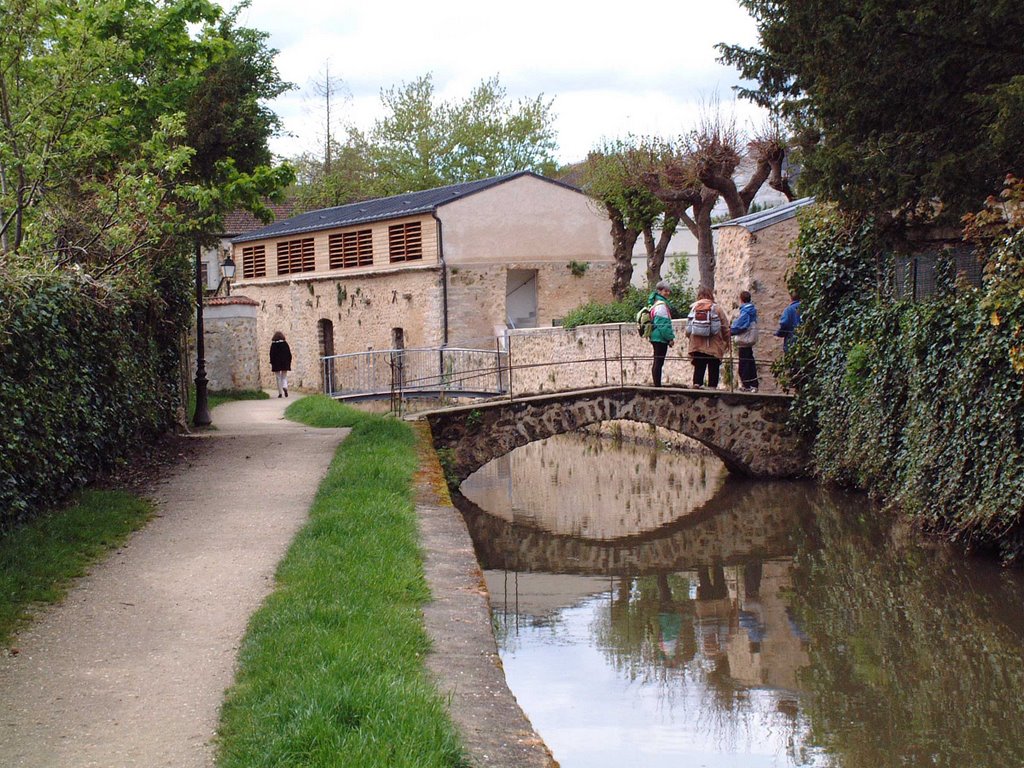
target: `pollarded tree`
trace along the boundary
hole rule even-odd
[[[579,185],[610,219],[613,245],[614,271],[612,294],[617,299],[621,299],[630,285],[632,274],[632,255],[637,240],[643,235],[648,253],[648,282],[652,284],[658,281],[668,244],[674,232],[679,218],[673,205],[668,206],[651,193],[639,176],[640,169],[650,164],[653,146],[634,136],[624,139],[607,141],[590,153],[579,170]],[[659,240],[655,241],[653,232],[656,227],[660,229]]]
[[[696,238],[700,283],[714,289],[716,261],[712,227],[712,212],[721,197],[726,202],[730,217],[747,215],[756,196],[766,181],[792,200],[793,194],[783,170],[785,143],[779,133],[769,126],[758,136],[747,142],[734,123],[716,110],[703,117],[698,127],[675,142],[661,142],[658,150],[649,153],[647,166],[638,169],[637,175],[652,193],[678,217]],[[743,162],[748,156],[753,167],[750,177],[740,186],[736,178]]]
[[[719,46],[723,61],[737,66],[744,78],[758,82],[758,88],[740,90],[740,95],[782,114],[801,147],[801,186],[850,210],[875,213],[905,221],[935,216],[954,221],[998,190],[1006,173],[1024,169],[1024,18],[1018,2],[998,0],[983,3],[942,0],[829,0],[740,0],[759,26],[759,47]]]

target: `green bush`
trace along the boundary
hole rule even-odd
[[[936,296],[923,301],[896,300],[891,293],[891,262],[872,222],[844,218],[831,209],[820,207],[804,216],[796,246],[797,264],[794,280],[802,299],[802,322],[794,349],[786,360],[786,373],[799,392],[794,411],[798,425],[814,444],[815,469],[822,478],[864,488],[896,505],[932,530],[940,531],[969,549],[995,549],[1006,561],[1024,561],[1023,474],[1009,469],[1024,466],[1024,368],[1019,359],[1024,321],[1024,232],[1001,239],[987,256],[988,266],[982,289],[956,284],[951,274]]]
[[[168,268],[166,286],[157,275],[149,285],[128,287],[101,284],[74,273],[17,273],[13,268],[0,275],[0,410],[7,417],[0,421],[0,530],[7,529],[44,507],[53,506],[169,426],[177,403],[178,342],[187,316],[187,304],[169,298],[182,295],[173,270]]]
[[[563,327],[570,328],[586,325],[617,323],[633,323],[638,311],[646,305],[650,292],[641,290],[631,285],[622,299],[609,303],[589,302],[567,313],[563,321]],[[669,301],[673,318],[684,317],[687,313],[692,300],[692,292],[687,288],[673,284],[674,289]]]

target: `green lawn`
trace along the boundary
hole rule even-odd
[[[251,620],[240,652],[237,682],[227,695],[220,726],[218,764],[222,768],[266,766],[355,766],[369,768],[466,766],[464,754],[444,703],[427,677],[423,658],[429,647],[420,610],[429,595],[423,574],[412,494],[412,480],[417,464],[414,435],[408,425],[393,418],[366,414],[318,395],[297,400],[286,412],[287,417],[313,426],[353,428],[339,448],[311,508],[310,519],[279,566],[275,591]]]
[[[64,595],[73,578],[83,575],[88,567],[125,540],[131,532],[143,526],[153,513],[151,504],[125,492],[89,490],[82,493],[70,507],[41,516],[18,528],[0,536],[0,644],[8,645],[15,632],[29,620],[34,605],[58,602]]]

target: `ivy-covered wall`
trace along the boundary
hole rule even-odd
[[[11,269],[0,276],[0,532],[43,509],[61,502],[72,492],[131,454],[170,425],[178,402],[178,345],[188,321],[186,272],[168,263],[165,275],[152,275],[151,284],[130,288],[101,284],[72,272],[14,273]]]
[[[860,487],[896,504],[926,527],[940,532],[969,549],[996,550],[1005,561],[1024,562],[1024,305],[1024,231],[1007,231],[987,248],[985,279],[980,289],[971,287],[946,270],[937,295],[925,301],[896,300],[892,294],[891,255],[870,222],[846,219],[825,206],[804,214],[796,247],[797,267],[792,281],[800,292],[803,320],[793,354],[786,360],[787,374],[798,395],[795,411],[801,429],[813,441],[816,472],[824,479]]]

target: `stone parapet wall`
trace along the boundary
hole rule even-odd
[[[240,297],[236,299],[228,298],[214,299],[204,307],[204,341],[206,369],[209,391],[233,390],[252,390],[261,388],[259,368],[257,358],[257,304]]]
[[[550,393],[595,387],[622,385],[651,385],[652,347],[648,341],[639,337],[633,323],[580,326],[574,329],[552,328],[525,329],[509,331],[507,339],[510,363],[512,367],[511,388],[513,396]],[[669,350],[663,371],[662,384],[668,387],[691,386],[694,369],[687,354],[684,319],[672,322],[677,338],[676,345]],[[762,393],[779,391],[769,366],[777,358],[779,349],[768,340],[771,334],[764,334],[755,350]],[[720,388],[729,389],[729,380],[725,374],[730,361],[723,361]],[[738,384],[738,375],[731,379]]]

